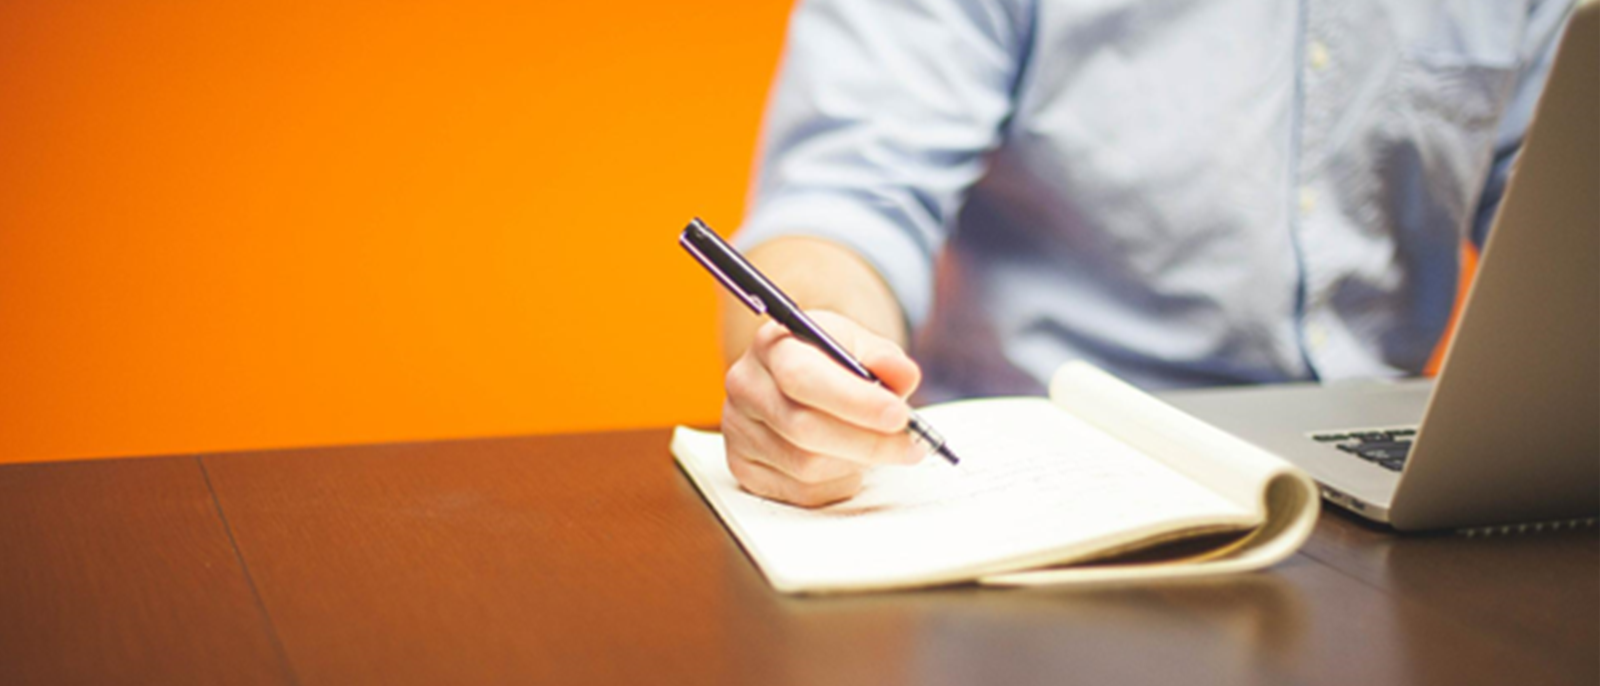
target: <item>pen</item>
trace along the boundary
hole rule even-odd
[[[864,380],[881,385],[881,380],[852,356],[812,320],[788,297],[720,237],[699,219],[695,217],[679,236],[679,243],[737,298],[758,315],[767,314],[784,326],[795,336],[819,349],[842,366]],[[960,461],[942,436],[913,410],[906,430],[922,440],[934,452],[954,466]]]

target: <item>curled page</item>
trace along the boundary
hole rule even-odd
[[[1178,564],[1106,564],[1076,568],[1057,568],[991,575],[980,580],[985,584],[1019,586],[1116,582],[1213,575],[1265,568],[1291,556],[1310,535],[1320,511],[1319,489],[1306,472],[1259,448],[1176,409],[1089,364],[1079,362],[1063,366],[1051,381],[1051,399],[1063,409],[1149,457],[1156,458],[1226,499],[1257,512],[1266,522],[1220,557]]]

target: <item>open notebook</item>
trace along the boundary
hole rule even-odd
[[[1086,363],[1073,363],[1056,372],[1049,398],[1004,398],[961,401],[919,409],[964,459],[958,467],[931,458],[911,467],[881,467],[869,473],[861,493],[849,500],[813,511],[776,503],[743,492],[727,469],[721,435],[679,427],[671,446],[677,461],[776,589],[786,593],[829,593],[915,587],[971,581],[997,585],[1033,585],[1100,582],[1228,573],[1266,567],[1291,555],[1308,536],[1320,508],[1316,487],[1306,474],[1278,458],[1172,408]]]

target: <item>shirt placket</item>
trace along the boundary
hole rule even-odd
[[[1331,186],[1325,173],[1330,131],[1341,104],[1339,100],[1342,64],[1335,43],[1334,17],[1322,3],[1307,1],[1304,6],[1305,16],[1303,42],[1300,53],[1301,111],[1293,197],[1292,229],[1299,247],[1303,301],[1297,324],[1304,358],[1320,379],[1340,375],[1340,345],[1349,337],[1330,306],[1330,292],[1338,270],[1337,249],[1330,234],[1334,229],[1329,214],[1336,210]]]

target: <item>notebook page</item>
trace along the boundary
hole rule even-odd
[[[1052,400],[1068,412],[1133,446],[1144,454],[1160,460],[1239,505],[1259,512],[1264,505],[1262,498],[1267,482],[1277,476],[1298,471],[1282,459],[1182,412],[1087,363],[1077,362],[1064,365],[1053,375],[1050,391]]]
[[[846,502],[815,510],[786,506],[741,491],[726,467],[720,436],[679,428],[673,451],[778,590],[846,590],[963,579],[994,570],[1047,563],[1140,539],[1158,530],[1213,524],[1244,526],[1257,521],[1246,511],[1065,413],[1044,399],[1016,398],[969,401],[927,408],[922,415],[942,432],[964,461],[957,468],[934,458],[912,467],[883,467],[869,473],[861,493]]]
[[[1279,458],[1162,403],[1086,363],[1069,363],[1056,372],[1051,385],[1051,398],[1065,410],[1179,471],[1233,503],[1256,512],[1264,521],[1228,556],[1195,564],[1085,567],[1033,570],[986,576],[983,583],[1026,586],[1115,582],[1224,574],[1264,568],[1291,556],[1309,536],[1320,512],[1318,488],[1308,475]]]

